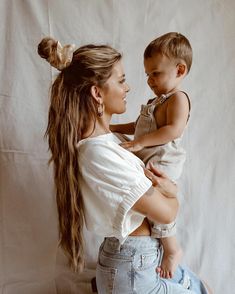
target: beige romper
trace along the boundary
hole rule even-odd
[[[145,164],[147,168],[150,161],[155,167],[164,172],[172,181],[176,182],[181,175],[186,157],[186,153],[180,144],[182,139],[182,136],[174,140],[165,144],[151,147],[147,147],[135,153]],[[164,94],[159,97],[157,97],[150,103],[146,105],[142,105],[140,114],[136,122],[135,129],[134,140],[145,134],[150,133],[158,129],[158,128],[154,114],[155,108],[159,105],[163,103],[169,98],[176,92],[171,92],[173,93]],[[154,224],[154,233],[152,229],[152,235],[158,238],[171,236],[176,233],[175,221],[174,223],[167,225],[158,224]],[[190,107],[190,101],[188,96],[184,91],[183,93],[187,96],[189,103],[189,109]]]

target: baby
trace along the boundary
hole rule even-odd
[[[125,148],[135,153],[144,162],[147,168],[151,164],[166,174],[172,181],[177,182],[182,172],[183,165],[185,160],[185,151],[180,145],[181,139],[189,117],[190,109],[190,101],[188,96],[181,88],[181,83],[190,70],[192,62],[192,48],[187,38],[180,33],[171,32],[161,36],[150,43],[146,48],[144,54],[144,64],[147,80],[149,86],[156,96],[155,98],[149,100],[146,105],[142,105],[140,114],[136,122],[125,124],[110,125],[111,131],[129,135],[134,134],[134,140],[125,142],[120,145]],[[176,268],[182,256],[182,251],[178,243],[175,235],[176,231],[175,222],[167,225],[153,223],[150,219],[152,225],[151,232],[151,236],[161,239],[164,250],[161,266],[157,270],[162,278],[172,278]]]

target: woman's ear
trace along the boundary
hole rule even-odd
[[[92,97],[95,99],[98,104],[101,104],[102,103],[102,99],[100,91],[100,88],[97,86],[93,85],[91,88],[91,91],[90,89]]]
[[[178,64],[177,65],[177,77],[179,77],[183,75],[186,75],[187,71],[187,68],[185,64],[180,63]]]

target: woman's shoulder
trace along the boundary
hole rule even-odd
[[[89,161],[93,160],[103,160],[110,157],[110,156],[114,156],[119,154],[121,150],[121,146],[118,146],[121,142],[119,138],[117,137],[112,133],[107,133],[109,134],[100,135],[95,137],[91,137],[81,140],[77,145],[79,155]]]
[[[83,139],[77,143],[77,147],[79,151],[92,150],[96,147],[97,148],[103,148],[108,147],[111,145],[116,145],[120,143],[121,141],[112,133],[109,133],[101,135],[95,137],[91,137]]]
[[[121,164],[134,163],[142,166],[142,161],[137,157],[133,154],[120,146],[120,143],[129,139],[125,136],[120,134],[111,133],[106,134],[95,137],[85,139],[79,142],[77,145],[80,161],[91,162],[95,163],[99,162],[99,163],[108,165],[113,163],[121,165]]]
[[[91,148],[95,146],[105,147],[109,147],[111,146],[115,147],[121,143],[122,142],[131,140],[130,139],[130,138],[123,134],[119,133],[108,133],[106,134],[100,135],[95,137],[91,137],[84,139],[83,139],[77,143],[77,147],[78,149],[82,149]]]

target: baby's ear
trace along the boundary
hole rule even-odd
[[[177,77],[179,77],[183,75],[186,75],[187,71],[187,68],[185,64],[181,63],[177,64]]]

